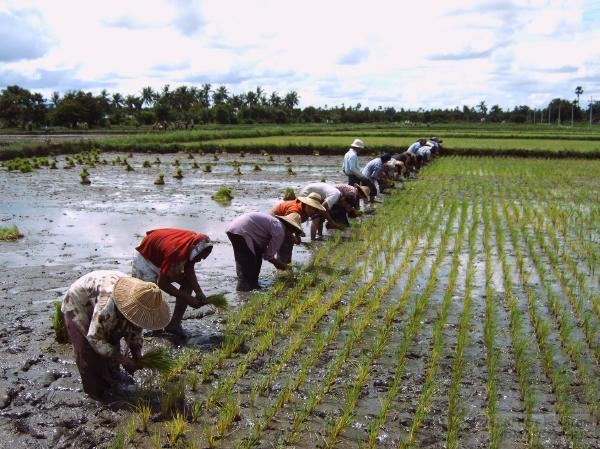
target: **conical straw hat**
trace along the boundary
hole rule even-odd
[[[118,279],[114,287],[113,294],[113,299],[119,311],[130,321],[137,326],[146,329],[155,330],[164,328],[170,322],[170,309],[168,304],[162,296],[160,288],[155,284],[151,282],[147,282],[131,277],[126,276]]]

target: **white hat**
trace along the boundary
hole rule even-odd
[[[358,148],[363,149],[365,148],[364,142],[363,141],[359,139],[355,139],[350,146],[354,148]]]

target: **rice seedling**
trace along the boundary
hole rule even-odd
[[[165,184],[164,177],[165,175],[161,173],[161,175],[160,173],[156,179],[155,178],[154,184],[157,185],[163,185]]]
[[[139,416],[141,428],[142,432],[147,433],[149,430],[149,426],[151,414],[151,404],[147,401],[139,401],[136,407],[137,415]]]
[[[192,164],[191,168],[194,169],[198,169],[199,167],[199,165],[195,160]]]
[[[142,367],[161,373],[168,373],[174,368],[176,361],[166,348],[153,348],[143,353],[140,362]]]
[[[162,441],[162,437],[160,429],[156,429],[153,433],[151,437],[151,444],[153,449],[162,449],[163,446]]]
[[[273,162],[274,160],[273,156],[271,155],[269,155],[268,160],[269,162]]]
[[[150,161],[146,160],[144,160],[142,165],[144,169],[145,168],[150,168],[151,166],[151,165]]]
[[[286,163],[287,163],[291,164],[292,162],[291,158],[292,157],[288,156],[286,158]]]
[[[192,404],[190,409],[192,422],[196,423],[198,420],[202,411],[202,404],[199,400],[195,400]]]
[[[0,241],[5,241],[16,240],[25,236],[21,233],[16,225],[12,225],[10,226],[0,226]]]
[[[80,173],[80,184],[84,185],[88,185],[92,183],[91,182],[89,178],[89,173],[85,167],[84,167]]]
[[[262,171],[262,169],[259,164],[254,164],[253,169],[254,172]]]
[[[131,415],[133,416],[130,416],[125,425],[124,431],[125,439],[130,442],[134,440],[137,430],[138,425],[136,415]]]
[[[183,171],[179,166],[176,170],[175,175],[174,173],[173,178],[178,179],[183,179],[184,175],[183,176]]]
[[[51,317],[52,328],[53,328],[55,334],[55,338],[58,343],[64,344],[69,342],[69,338],[63,313],[61,309],[61,301],[54,301],[54,311]]]
[[[212,199],[218,202],[228,202],[232,200],[233,198],[233,194],[231,188],[225,186],[221,186],[217,191],[216,193],[211,196]]]
[[[225,295],[225,293],[220,293],[216,294],[210,295],[206,297],[206,304],[209,304],[221,309],[227,309],[228,307],[228,301]]]
[[[172,163],[173,166],[178,167],[181,165],[179,159],[174,159],[174,161]]]
[[[168,442],[169,442],[171,446],[175,446],[178,442],[184,435],[186,430],[186,422],[184,417],[181,413],[177,412],[174,416],[169,422],[165,423],[165,429],[167,433]]]
[[[129,161],[126,161],[125,165],[125,169],[128,173],[129,172],[136,170],[130,165]]]
[[[292,200],[296,199],[296,197],[295,190],[291,187],[286,187],[283,194],[283,200]]]
[[[123,449],[125,448],[126,440],[125,434],[123,430],[119,429],[116,433],[115,436],[108,446],[108,449]]]
[[[157,156],[154,161],[153,163],[156,165],[160,165],[161,164],[161,160],[160,157]]]
[[[213,155],[213,161],[219,161],[219,158],[217,153],[215,152]]]
[[[296,175],[296,173],[291,165],[287,167],[287,171],[288,175]]]
[[[212,172],[212,165],[210,164],[205,164],[203,170],[205,173],[209,173]]]

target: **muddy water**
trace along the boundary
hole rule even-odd
[[[227,222],[244,211],[269,211],[282,197],[286,187],[297,188],[305,183],[324,180],[343,183],[344,178],[339,169],[341,158],[322,156],[292,156],[289,163],[286,156],[269,158],[261,155],[221,155],[217,162],[212,155],[196,156],[192,161],[184,154],[158,155],[162,162],[143,169],[143,161],[155,162],[157,155],[101,154],[107,163],[88,168],[91,185],[80,185],[81,166],[64,170],[65,157],[58,157],[58,170],[43,169],[25,174],[0,170],[0,226],[17,225],[24,237],[16,242],[0,243],[0,339],[2,355],[0,365],[0,447],[27,448],[93,447],[110,439],[119,421],[125,414],[125,402],[103,405],[89,399],[81,391],[79,378],[69,346],[56,344],[50,325],[53,302],[60,299],[70,284],[82,274],[95,269],[117,269],[129,273],[133,250],[147,230],[159,227],[180,227],[208,234],[216,244],[209,258],[196,266],[198,278],[206,294],[225,291],[232,306],[246,298],[235,292],[235,269],[232,250],[224,231]],[[192,337],[187,343],[193,345],[209,345],[219,341],[221,319],[209,307],[187,312],[184,325]],[[221,185],[231,188],[234,198],[229,204],[219,204],[210,198]],[[295,247],[294,263],[305,263],[311,255],[310,243]],[[265,262],[261,274],[261,284],[269,287],[276,275],[274,268]],[[129,172],[116,162],[117,155],[121,160],[127,157],[134,170]],[[176,158],[185,176],[180,181],[174,178]],[[165,186],[155,186],[154,180],[161,173],[165,175]],[[241,161],[241,175],[234,174],[233,160]],[[205,164],[212,164],[212,173],[204,173]],[[255,163],[261,167],[262,171],[254,171]],[[194,160],[201,168],[192,169]],[[291,165],[295,174],[287,173]]]

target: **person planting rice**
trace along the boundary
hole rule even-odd
[[[106,399],[112,388],[117,385],[121,377],[120,366],[131,374],[142,367],[142,329],[154,330],[163,328],[170,320],[169,304],[162,297],[160,288],[154,283],[142,281],[115,270],[100,270],[91,272],[81,277],[70,286],[62,301],[61,309],[63,313],[68,334],[74,350],[76,363],[80,374],[84,392],[94,399]],[[130,355],[121,352],[120,339],[124,339]]]
[[[259,212],[249,212],[241,215],[231,221],[226,230],[227,235],[232,244],[235,258],[238,281],[236,287],[238,291],[248,291],[261,288],[258,281],[263,259],[268,261],[280,270],[288,269],[288,263],[278,258],[277,253],[285,239],[292,239],[294,234],[304,236],[300,214],[293,212],[284,216],[274,216]]]
[[[369,195],[370,191],[368,187],[356,184],[352,186],[345,184],[335,184],[334,187],[340,191],[341,196],[337,203],[333,205],[329,212],[337,223],[348,226],[350,224],[348,218],[354,218],[359,216],[363,213],[360,209],[360,198],[366,203],[369,199]]]
[[[176,298],[172,319],[163,330],[181,337],[187,336],[181,325],[182,318],[188,306],[198,308],[206,304],[206,297],[198,282],[194,267],[196,263],[208,257],[212,251],[213,246],[208,236],[188,230],[172,228],[163,228],[149,231],[136,249],[132,268],[132,276],[145,281],[155,282],[163,291]],[[179,284],[178,288],[173,284]]]
[[[380,182],[382,171],[383,173],[384,164],[391,160],[391,153],[385,153],[379,157],[373,159],[369,161],[362,171],[363,176],[368,179],[372,183],[369,185],[370,189],[370,198],[371,202],[375,202],[375,197],[379,191],[374,187],[376,182],[378,184],[380,193],[383,193],[386,187],[383,182]]]
[[[285,216],[291,213],[297,213],[300,217],[300,222],[304,223],[310,218],[319,216],[319,212],[323,212],[325,209],[321,203],[323,198],[316,192],[303,197],[292,200],[283,201],[274,206],[271,212],[271,216]],[[277,253],[277,259],[288,264],[291,263],[293,247],[294,244],[299,244],[301,240],[299,233],[293,233],[285,238]]]
[[[331,208],[341,199],[342,193],[334,185],[323,182],[317,182],[313,183],[310,183],[302,187],[298,193],[298,198],[300,199],[316,192],[323,199],[322,204],[324,211],[320,214],[315,215],[312,220],[310,234],[311,240],[320,239],[323,237],[323,224],[326,219],[328,223],[328,228],[337,229],[343,228],[343,226],[337,223],[332,216],[330,212]]]

